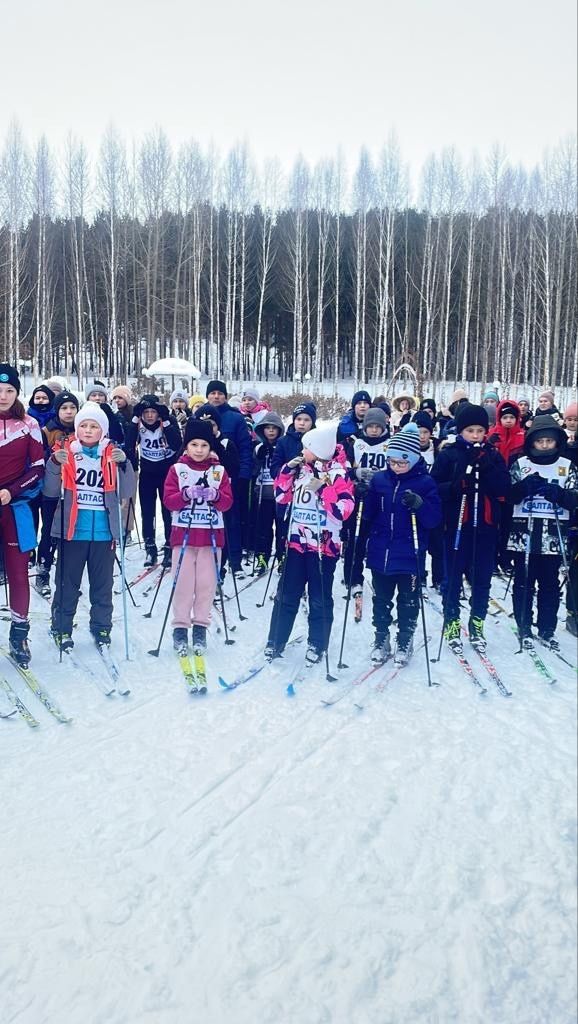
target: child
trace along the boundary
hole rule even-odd
[[[255,564],[255,571],[259,575],[267,571],[273,543],[273,527],[275,515],[275,505],[274,482],[271,472],[271,463],[277,442],[284,433],[284,426],[280,416],[274,412],[266,412],[255,428],[257,442],[254,449],[254,474],[252,496],[250,504],[250,515],[252,519],[252,532],[254,540]],[[282,552],[277,550],[276,554],[278,558],[282,556]]]
[[[386,469],[386,452],[389,435],[386,415],[381,408],[369,408],[365,414],[361,431],[348,437],[345,449],[348,460],[351,464],[354,483],[355,507],[354,512],[343,526],[342,537],[345,544],[344,561],[344,578],[347,586],[351,585],[351,591],[355,601],[359,603],[356,610],[360,615],[364,578],[363,574],[367,532],[367,526],[363,518],[356,543],[357,517],[360,503],[364,501],[371,481],[376,473]]]
[[[493,444],[508,466],[515,457],[521,453],[526,436],[520,422],[520,407],[514,400],[506,399],[500,402],[497,407],[497,420],[495,428],[488,437],[488,443]]]
[[[348,437],[362,430],[363,426],[364,417],[372,402],[369,392],[365,390],[360,390],[353,395],[351,407],[345,415],[340,419],[337,435],[337,439],[338,443],[343,444]]]
[[[418,427],[420,439],[420,454],[430,474],[437,457],[440,441],[433,437],[435,422],[431,414],[431,407],[428,407],[428,411],[422,411],[415,414],[412,421]],[[430,529],[429,534],[427,551],[431,558],[431,573],[432,577],[431,586],[440,593],[444,575],[444,544],[443,529],[440,516],[440,521],[436,527]]]
[[[568,446],[576,447],[578,443],[577,433],[578,427],[578,402],[571,402],[564,411],[564,426],[568,441]]]
[[[188,406],[189,397],[186,391],[179,389],[175,389],[170,396],[169,404],[170,410],[176,420],[183,437],[187,421],[192,413]]]
[[[28,415],[36,419],[42,429],[54,416],[54,409],[55,393],[46,384],[42,384],[34,389],[29,402]]]
[[[177,462],[169,468],[164,487],[163,502],[171,514],[172,526],[170,540],[172,551],[172,568],[175,573],[186,536],[186,545],[174,592],[173,605],[173,646],[178,653],[188,652],[188,629],[192,621],[192,645],[195,653],[202,654],[206,648],[206,631],[210,623],[212,603],[215,593],[217,568],[213,544],[220,550],[225,542],[223,515],[231,506],[233,499],[231,485],[227,472],[215,457],[215,439],[210,423],[191,417],[185,427],[184,450]]]
[[[159,403],[155,395],[147,394],[135,405],[130,441],[127,437],[127,453],[131,464],[136,456],[136,445],[140,447],[140,471],[138,487],[142,518],[143,537],[146,554],[144,566],[148,568],[157,564],[158,554],[156,543],[155,514],[157,494],[162,503],[164,485],[170,466],[175,462],[182,445],[182,439],[178,424],[165,405]],[[170,536],[171,532],[171,519],[169,511],[161,504],[165,538],[163,557],[163,567],[169,567],[171,560]]]
[[[525,430],[531,426],[533,415],[530,405],[529,399],[525,397],[519,397],[517,402],[520,412],[520,423],[523,429]]]
[[[192,395],[188,402],[188,406],[193,416],[197,410],[202,406],[206,404],[206,397],[200,394]]]
[[[560,601],[559,572],[562,561],[558,532],[559,527],[563,540],[567,535],[570,515],[578,506],[578,477],[576,467],[565,454],[566,434],[553,417],[540,414],[527,432],[523,454],[518,457],[511,467],[513,516],[508,547],[514,554],[513,604],[521,645],[525,649],[533,649],[532,628],[532,606],[535,586],[538,585],[537,606],[537,626],[540,640],[554,650],[560,650],[555,632]]]
[[[391,421],[393,432],[400,430],[410,422],[412,417],[413,412],[417,409],[417,401],[413,396],[407,395],[397,395],[392,402],[393,411]]]
[[[304,435],[315,427],[317,413],[315,405],[309,402],[297,404],[292,413],[292,421],[283,437],[277,442],[271,461],[270,470],[272,476],[275,480],[283,467],[302,453],[302,439]],[[276,504],[276,534],[277,552],[284,550],[287,530],[286,514],[287,510],[285,505]],[[283,560],[282,556],[278,562],[278,571],[282,572]]]
[[[500,518],[498,505],[509,496],[510,478],[504,461],[494,447],[484,442],[489,423],[488,414],[482,406],[466,403],[458,407],[455,418],[456,441],[442,449],[430,473],[438,485],[442,502],[446,563],[444,598],[445,637],[453,651],[461,653],[462,648],[459,596],[464,572],[471,583],[469,630],[470,643],[482,654],[487,648],[483,628],[488,606]],[[463,515],[459,536],[457,530],[462,505]],[[455,551],[456,538],[459,545]]]
[[[72,630],[84,568],[88,567],[90,606],[90,631],[97,646],[109,645],[112,625],[113,600],[112,595],[115,545],[120,539],[119,501],[132,489],[132,467],[121,449],[111,444],[108,437],[108,417],[98,404],[87,401],[75,417],[75,439],[66,441],[63,447],[55,450],[47,463],[44,490],[47,498],[57,498],[63,489],[63,514],[55,513],[52,525],[52,537],[59,542],[59,557],[57,563],[55,594],[52,605],[52,634],[58,645],[67,651],[73,648]]]
[[[394,660],[397,665],[406,665],[413,651],[413,639],[419,612],[419,579],[424,579],[425,559],[429,531],[441,522],[441,505],[437,487],[429,475],[420,453],[418,426],[410,422],[387,445],[387,469],[372,478],[365,503],[363,516],[369,528],[367,548],[367,565],[371,569],[374,590],[373,607],[373,623],[376,635],[371,660],[380,664],[392,655],[389,630],[392,620],[393,597],[397,588],[397,640]],[[419,568],[417,564],[411,514],[416,514],[418,532]]]
[[[346,478],[347,465],[343,448],[336,444],[336,428],[326,427],[312,430],[303,435],[303,451],[282,468],[275,482],[276,501],[290,507],[287,553],[271,619],[266,654],[270,659],[281,655],[290,636],[301,598],[306,586],[309,600],[307,663],[314,664],[321,660],[328,646],[333,617],[332,585],[336,564],[340,554],[340,532],[342,524],[352,513],[354,504],[352,482]]]
[[[245,418],[248,427],[255,440],[255,428],[262,420],[265,415],[271,411],[269,406],[266,402],[262,402],[257,388],[246,387],[242,392],[239,410]]]
[[[64,447],[66,441],[74,439],[74,420],[79,408],[79,401],[74,394],[64,391],[56,395],[54,402],[54,417],[43,428],[45,459],[49,459],[53,451]],[[55,544],[51,535],[53,519],[58,502],[58,497],[50,498],[42,495],[41,505],[42,517],[42,527],[37,556],[37,566],[34,584],[39,594],[46,598],[50,598],[50,572],[53,562]]]

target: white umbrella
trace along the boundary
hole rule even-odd
[[[192,362],[176,357],[167,357],[153,362],[149,368],[142,371],[147,376],[161,376],[166,375],[174,377],[176,376],[187,377],[197,379],[201,376],[201,372]]]

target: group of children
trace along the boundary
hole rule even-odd
[[[22,664],[28,664],[28,563],[42,516],[35,585],[47,597],[54,552],[58,552],[52,612],[52,635],[64,651],[73,647],[72,629],[84,567],[89,568],[90,630],[97,644],[109,644],[112,624],[112,581],[117,549],[130,540],[137,486],[148,567],[158,563],[155,517],[159,498],[164,530],[163,567],[173,569],[173,644],[179,652],[187,647],[190,626],[194,651],[204,651],[214,595],[223,578],[225,560],[238,575],[243,550],[252,550],[256,574],[267,572],[273,555],[280,571],[266,649],[271,659],[284,653],[305,589],[308,597],[308,662],[318,662],[327,651],[333,619],[333,580],[339,557],[344,553],[344,580],[354,595],[362,590],[365,565],[371,572],[373,593],[374,661],[383,662],[392,654],[391,629],[395,596],[397,603],[396,663],[404,665],[411,656],[429,550],[433,583],[443,595],[446,642],[457,652],[463,648],[460,599],[464,577],[471,589],[467,634],[474,647],[485,650],[484,629],[496,552],[511,560],[515,617],[522,646],[532,646],[532,595],[538,586],[537,625],[540,638],[555,649],[562,563],[575,560],[577,506],[576,409],[567,409],[565,427],[545,409],[537,412],[523,429],[519,405],[511,400],[496,401],[494,420],[487,410],[492,394],[479,406],[459,395],[441,420],[433,400],[398,402],[399,428],[391,435],[390,404],[359,390],[338,427],[317,427],[315,405],[305,401],[294,409],[289,427],[249,389],[240,410],[229,404],[225,383],[209,381],[205,396],[174,391],[167,406],[150,393],[133,404],[131,392],[123,384],[113,390],[114,412],[104,384],[92,382],[82,408],[73,392],[44,385],[35,389],[27,413],[18,398],[20,383],[15,369],[0,364],[1,467],[0,472],[0,530],[10,591],[12,655]],[[575,622],[575,570],[568,586],[570,617]]]

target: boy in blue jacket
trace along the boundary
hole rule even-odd
[[[365,501],[363,518],[368,524],[367,565],[371,569],[374,592],[373,605],[373,623],[376,631],[371,660],[381,664],[391,656],[389,629],[392,622],[393,597],[397,588],[397,640],[394,663],[405,666],[411,656],[419,611],[419,579],[423,579],[429,531],[441,522],[441,504],[436,484],[432,479],[420,454],[420,440],[418,427],[410,422],[390,440],[386,452],[388,468],[372,477]],[[412,513],[416,515],[418,533],[419,573],[413,538]]]

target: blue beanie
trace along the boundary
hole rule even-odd
[[[305,402],[297,405],[294,409],[292,415],[292,421],[293,423],[296,417],[302,414],[308,415],[312,420],[313,426],[315,426],[317,414],[316,406],[311,402]]]
[[[424,411],[420,411],[413,416],[411,422],[415,424],[418,428],[422,427],[426,429],[431,433],[433,433],[435,424],[430,415]]]
[[[352,400],[352,408],[354,409],[356,405],[360,402],[365,402],[371,405],[372,400],[369,394],[366,390],[361,390],[354,393]]]
[[[386,449],[386,456],[407,461],[411,467],[415,466],[421,457],[419,430],[415,423],[410,422],[399,431],[389,442]]]

